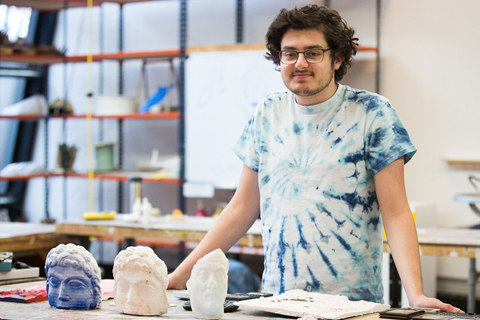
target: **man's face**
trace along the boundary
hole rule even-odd
[[[323,62],[317,63],[310,63],[306,61],[304,54],[300,53],[297,60],[294,64],[288,64],[280,63],[282,78],[287,88],[295,94],[297,103],[304,105],[311,105],[323,102],[329,99],[335,92],[337,87],[334,78],[334,72],[341,66],[342,60],[337,58],[332,62],[331,51],[325,51]],[[322,32],[313,29],[299,30],[290,29],[284,35],[281,42],[281,50],[288,50],[302,52],[311,49],[329,49],[328,45]]]
[[[228,274],[224,266],[219,265],[215,263],[204,263],[195,269],[192,274],[191,281],[187,284],[191,298],[192,308],[193,310],[197,310],[204,314],[208,315],[213,314],[220,308],[223,310],[223,304],[227,292],[228,282],[227,278]]]
[[[85,310],[89,309],[94,297],[94,295],[91,280],[82,270],[78,270],[72,267],[55,266],[50,268],[48,278],[48,286],[47,295],[49,303],[52,307],[67,309],[74,309]]]
[[[164,303],[162,304],[159,300],[163,299],[166,303],[166,298],[165,294],[166,286],[162,286],[161,282],[150,272],[143,270],[138,270],[131,268],[118,270],[115,279],[115,290],[114,294],[116,307],[119,312],[127,314],[156,315],[167,311],[162,311]]]

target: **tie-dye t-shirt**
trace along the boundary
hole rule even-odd
[[[293,289],[343,295],[353,300],[383,301],[382,268],[382,225],[379,206],[376,196],[373,175],[398,158],[403,156],[406,164],[416,151],[400,119],[387,99],[376,94],[340,85],[333,97],[321,104],[310,106],[302,106],[297,104],[291,91],[271,94],[260,103],[233,150],[248,167],[258,172],[263,241],[265,253],[265,265],[262,291],[277,294]]]

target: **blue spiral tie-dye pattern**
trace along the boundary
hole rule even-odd
[[[324,103],[307,107],[296,104],[292,92],[283,92],[272,94],[260,103],[233,150],[247,166],[258,172],[265,255],[265,265],[262,290],[277,294],[296,288],[324,293],[345,295],[353,300],[383,301],[383,290],[381,272],[382,254],[382,226],[379,206],[372,176],[399,157],[403,157],[406,164],[416,152],[403,125],[387,99],[376,94],[340,85],[334,96]]]

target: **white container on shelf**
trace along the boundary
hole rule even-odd
[[[120,96],[114,96],[102,95],[97,98],[97,102],[95,112],[96,115],[119,115],[136,113],[134,100],[132,98]]]

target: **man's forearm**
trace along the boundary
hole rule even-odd
[[[382,218],[388,241],[395,263],[408,297],[410,304],[417,295],[423,295],[423,288],[417,235],[415,223],[407,200],[404,182],[404,163],[403,158],[399,158],[377,173],[374,177],[377,196],[381,210]]]
[[[415,296],[423,295],[423,289],[421,267],[418,242],[416,228],[411,214],[409,211],[395,217],[390,222],[390,226],[386,227],[388,243],[403,285],[410,303],[411,303]]]

